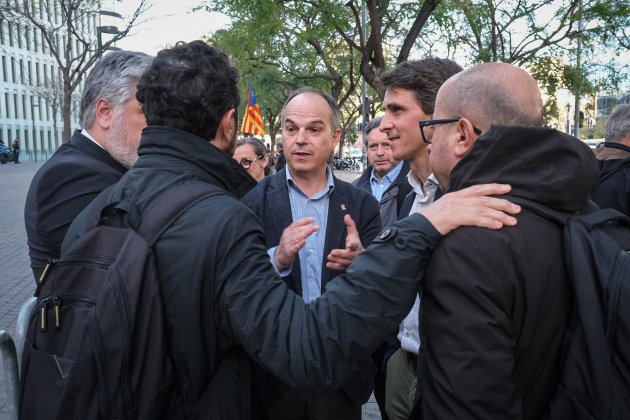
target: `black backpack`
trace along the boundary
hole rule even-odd
[[[600,209],[591,201],[578,215],[570,215],[528,202],[516,202],[546,218],[564,225],[564,246],[565,262],[574,293],[574,305],[573,312],[563,345],[561,378],[548,410],[547,417],[553,419],[590,420],[595,419],[630,419],[630,218],[613,209]]]
[[[185,406],[177,390],[176,376],[169,355],[168,338],[158,277],[152,246],[168,226],[192,205],[202,199],[225,193],[217,187],[203,182],[192,182],[178,187],[158,198],[155,203],[144,215],[139,215],[130,201],[122,198],[115,185],[100,194],[81,217],[80,235],[70,245],[58,261],[50,261],[40,279],[37,292],[38,300],[29,322],[22,359],[21,419],[147,419],[224,418],[217,412],[233,410],[225,418],[247,417],[249,413],[249,365],[243,368],[244,352],[228,357],[221,364],[200,400],[193,406]],[[220,388],[229,380],[242,382],[242,402],[233,397],[228,408],[218,395]]]

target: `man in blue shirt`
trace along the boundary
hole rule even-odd
[[[327,163],[342,134],[339,108],[330,96],[316,89],[305,87],[290,94],[282,110],[282,138],[287,164],[283,170],[263,180],[242,199],[255,210],[263,224],[266,243],[272,262],[289,286],[307,302],[313,301],[323,293],[328,282],[347,268],[380,231],[381,225],[378,202],[370,194],[334,177]],[[362,367],[341,389],[321,395],[314,395],[286,386],[270,375],[258,371],[258,388],[270,418],[295,419],[361,419],[361,407],[368,399],[373,389],[371,363]],[[361,241],[351,240],[357,237],[356,231]]]
[[[371,193],[380,203],[381,220],[384,227],[392,224],[398,220],[398,214],[406,196],[412,190],[407,178],[409,170],[409,163],[405,161],[400,162],[393,157],[391,142],[386,134],[378,129],[382,118],[376,118],[366,125],[363,136],[367,151],[369,166],[359,178],[352,184]]]

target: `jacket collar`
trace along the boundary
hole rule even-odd
[[[493,125],[488,131],[478,138],[469,154],[461,159],[453,169],[447,192],[462,189],[472,185],[494,182],[506,183],[512,186],[511,195],[538,202],[554,209],[571,212],[578,210],[585,205],[593,188],[597,185],[599,174],[597,160],[588,146],[574,137],[552,129]]]
[[[94,158],[94,159],[104,163],[121,173],[125,173],[127,169],[112,157],[105,149],[98,145],[93,141],[81,134],[81,130],[75,130],[69,144],[81,152]]]
[[[176,171],[192,173],[205,181],[218,184],[225,189],[240,198],[256,185],[256,181],[227,153],[219,149],[206,140],[184,131],[172,128],[160,126],[148,126],[143,131],[139,151],[139,159],[135,166],[139,168],[156,165]]]

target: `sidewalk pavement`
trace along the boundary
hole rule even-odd
[[[0,165],[0,218],[3,228],[0,232],[0,330],[5,330],[14,336],[15,324],[22,303],[34,293],[35,284],[30,267],[26,235],[23,217],[24,205],[29,186],[32,178],[43,162],[26,161],[20,164],[9,163]],[[0,420],[7,420],[6,405],[7,401],[5,385],[4,366],[0,365]],[[373,398],[363,407],[363,420],[380,420],[380,414]],[[359,175],[357,172],[335,171],[335,175],[341,179],[348,181],[355,179]]]

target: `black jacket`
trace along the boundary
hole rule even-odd
[[[516,226],[495,230],[471,227],[458,229],[447,236],[436,249],[426,273],[421,308],[422,357],[421,366],[424,419],[541,419],[558,381],[561,364],[559,360],[564,330],[571,310],[572,295],[564,263],[562,226],[539,216],[523,207]],[[512,184],[511,196],[547,206],[563,212],[575,212],[585,205],[598,177],[597,163],[590,149],[577,139],[551,129],[494,126],[480,137],[471,151],[452,170],[448,192],[483,183],[496,182]]]
[[[228,348],[241,345],[251,358],[294,387],[309,390],[336,390],[381,341],[383,336],[400,322],[413,304],[419,281],[432,250],[441,236],[421,215],[414,216],[391,228],[377,239],[344,274],[329,283],[325,295],[307,305],[276,275],[266,252],[263,232],[257,217],[239,198],[255,185],[255,181],[227,154],[200,138],[179,130],[152,126],[143,130],[138,162],[117,184],[138,208],[141,214],[153,203],[158,195],[182,183],[197,180],[214,184],[226,190],[228,195],[212,196],[197,203],[166,229],[154,247],[166,311],[171,350],[180,389],[187,404],[194,404],[211,380]]]
[[[412,189],[407,179],[407,175],[409,171],[409,161],[404,161],[398,164],[403,165],[399,174],[394,181],[383,193],[380,203],[380,209],[381,219],[383,226],[388,226],[399,220],[398,216],[406,196]],[[353,185],[366,191],[371,194],[372,192],[370,182],[372,167],[369,165],[359,178],[352,182]]]
[[[592,194],[592,200],[596,202],[600,208],[613,208],[630,217],[630,147],[624,145],[619,143],[613,143],[605,142],[602,146],[597,148],[595,152],[599,160],[600,170],[600,180],[599,184]]]
[[[77,129],[69,142],[62,144],[51,157],[37,172],[32,181],[27,195],[24,213],[24,217],[32,269],[36,279],[39,277],[48,259],[59,258],[61,245],[67,230],[75,217],[102,191],[120,179],[125,172],[125,168],[111,157],[108,152],[84,136]]]

